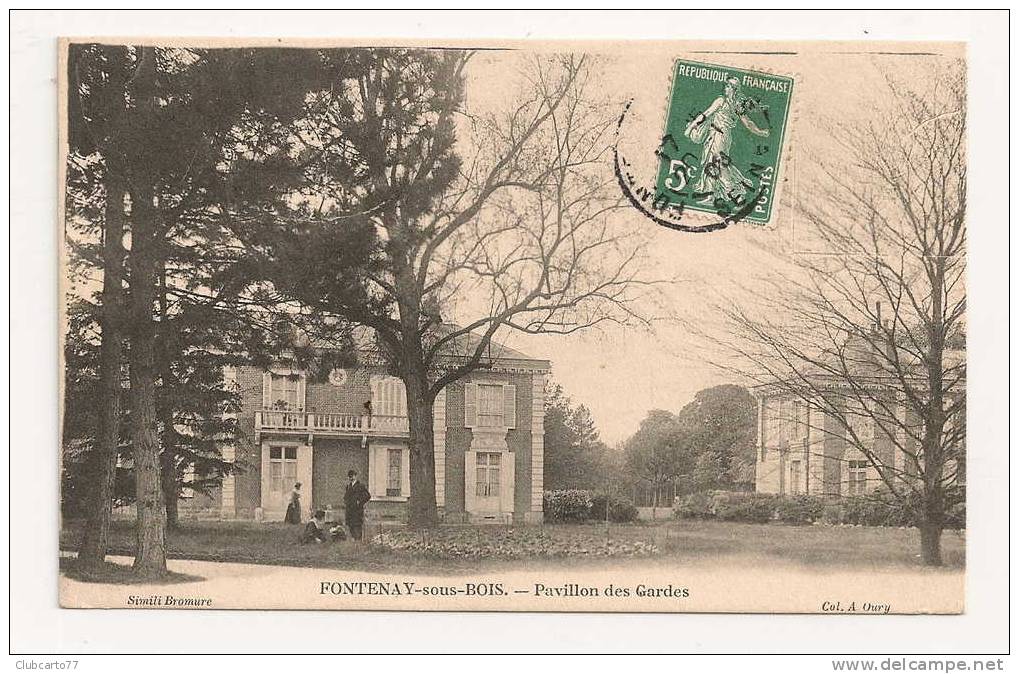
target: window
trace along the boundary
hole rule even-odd
[[[476,495],[483,497],[497,497],[500,493],[500,473],[501,453],[482,452],[477,454],[476,461]]]
[[[801,464],[800,460],[795,460],[790,463],[790,494],[796,495],[800,493],[800,486]]]
[[[804,403],[799,400],[794,400],[792,404],[793,406],[792,423],[793,427],[791,440],[794,442],[802,441],[807,434],[807,426],[806,411]]]
[[[848,470],[847,493],[850,495],[864,495],[867,479],[867,473],[868,461],[848,461]]]
[[[300,393],[300,377],[296,375],[279,375],[273,374],[271,377],[271,383],[272,391],[270,399],[271,405],[276,409],[295,410],[299,410],[303,408],[303,403]]]
[[[777,404],[778,420],[777,418],[778,436],[780,446],[788,442],[790,433],[790,424],[789,415],[790,401],[786,399],[780,399]]]
[[[393,377],[373,377],[372,384],[372,413],[377,416],[400,417],[407,417],[406,389],[403,381]]]
[[[781,429],[780,420],[782,412],[781,407],[781,399],[773,397],[767,399],[763,406],[763,412],[765,417],[764,424],[764,439],[762,443],[762,448],[779,446],[781,439],[780,433]]]
[[[873,446],[874,438],[875,424],[872,411],[864,407],[858,407],[856,411],[848,410],[846,414],[848,425],[850,426],[852,433],[847,432],[846,435],[848,441],[853,444],[859,443],[868,448]]]
[[[502,385],[478,384],[478,427],[503,427],[503,409],[504,402]]]
[[[465,386],[464,423],[467,428],[502,429],[516,429],[516,385],[491,382],[468,382]]]
[[[388,449],[386,493],[387,496],[402,496],[402,463],[403,453],[402,449],[392,449]]]
[[[297,446],[272,446],[269,450],[270,454],[269,459],[270,474],[269,479],[270,499],[278,507],[286,507],[285,499],[297,481]]]
[[[411,494],[409,476],[410,452],[406,446],[397,446],[380,443],[376,443],[369,448],[367,483],[368,490],[375,498],[393,500],[406,500]]]

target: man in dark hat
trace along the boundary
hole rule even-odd
[[[345,519],[352,539],[361,541],[363,536],[364,507],[372,498],[366,486],[358,480],[358,472],[352,469],[347,472],[349,482],[344,493]]]

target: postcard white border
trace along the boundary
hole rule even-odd
[[[806,14],[769,11],[689,14],[544,12],[456,13],[275,13],[210,11],[152,12],[123,11],[15,11],[10,18],[11,209],[9,299],[9,381],[18,383],[9,402],[11,443],[11,647],[14,652],[277,651],[448,651],[799,652],[1001,652],[1008,647],[1007,547],[1008,392],[1009,222],[1008,154],[1002,142],[1007,127],[1008,15],[983,12],[817,12]],[[56,83],[57,37],[77,35],[243,36],[344,38],[677,39],[831,39],[967,41],[970,70],[969,347],[970,442],[967,613],[961,616],[907,617],[553,614],[271,613],[249,611],[194,613],[62,610],[57,608],[56,359],[57,292],[56,167],[57,154]],[[150,671],[179,671],[182,664],[151,659],[145,664]]]

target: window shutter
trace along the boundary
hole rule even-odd
[[[387,468],[386,464],[387,454],[387,448],[373,444],[369,446],[368,487],[370,494],[374,497],[386,494],[386,482]]]
[[[407,417],[407,385],[403,379],[393,379],[393,387],[396,394],[393,398],[393,403],[396,407],[395,415],[399,417]]]
[[[273,504],[270,503],[271,483],[270,475],[271,471],[270,460],[270,449],[268,445],[263,444],[260,451],[261,455],[260,468],[260,487],[259,508],[262,512],[263,517]]]
[[[372,413],[377,414],[381,413],[380,407],[380,402],[379,379],[373,375],[370,379],[370,398],[372,405]]]
[[[503,409],[504,419],[504,424],[508,429],[512,429],[516,428],[516,386],[512,384],[505,384],[503,388],[504,405]]]
[[[501,465],[500,470],[501,476],[500,495],[500,510],[504,513],[514,513],[515,462],[516,455],[511,452],[503,452],[501,458]]]
[[[263,409],[270,409],[272,405],[272,376],[270,372],[267,371],[263,373],[263,388],[262,405]]]
[[[465,459],[464,481],[465,499],[465,512],[471,513],[476,511],[476,489],[477,467],[476,461],[477,453],[473,451],[466,451],[464,455]]]
[[[477,425],[477,384],[468,382],[465,386],[465,427],[472,428]]]
[[[313,484],[313,449],[311,445],[298,445],[297,450],[297,481],[302,482],[301,499],[301,507],[303,512],[301,514],[302,521],[313,514],[315,509],[314,503]]]
[[[409,448],[404,448],[402,451],[401,462],[401,496],[406,497],[410,497],[410,453]]]
[[[306,406],[306,378],[303,374],[299,375],[297,391],[297,397],[299,409],[303,411],[307,409]]]

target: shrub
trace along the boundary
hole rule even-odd
[[[592,503],[591,493],[585,490],[575,489],[566,489],[543,492],[543,508],[546,521],[553,522],[580,522],[588,519],[591,513]]]
[[[946,514],[945,523],[945,528],[950,529],[966,529],[966,505],[964,501],[951,506]]]
[[[609,496],[603,493],[597,493],[592,498],[592,504],[590,510],[590,518],[594,520],[606,520],[606,508],[608,508],[608,519],[613,522],[621,523],[635,521],[638,516],[638,511],[635,505],[628,500]]]
[[[735,498],[730,497],[715,507],[717,517],[722,520],[758,523],[765,523],[770,521],[774,518],[777,499],[771,495],[755,494],[747,494],[747,495]]]
[[[714,513],[712,495],[708,492],[696,492],[683,497],[677,498],[674,510],[674,515],[679,518],[705,519],[714,517]]]
[[[826,497],[809,495],[780,495],[716,491],[694,493],[677,499],[674,510],[675,517],[763,523],[775,520],[785,523],[798,525],[822,522],[832,525],[853,525],[894,527],[917,526],[916,504],[893,497],[881,489],[865,496]],[[963,529],[966,523],[965,503],[959,503],[948,509],[944,523],[946,529]]]
[[[889,526],[894,527],[913,526],[916,521],[913,504],[891,496],[885,490],[878,490],[866,496],[847,496],[839,499],[840,509],[838,513],[839,517],[831,522],[835,524],[848,524],[870,526]]]
[[[783,523],[800,525],[814,523],[823,519],[825,510],[825,500],[820,497],[804,495],[792,495],[792,496],[776,498],[774,508],[775,518]]]

